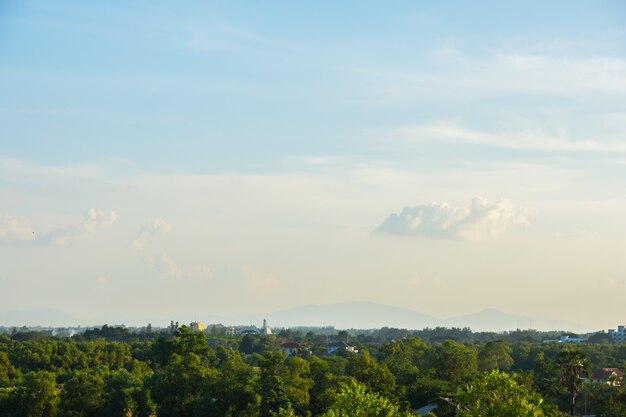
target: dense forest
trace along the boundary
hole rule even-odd
[[[626,416],[626,389],[619,379],[600,382],[583,382],[594,368],[626,368],[626,343],[611,343],[602,333],[583,344],[541,343],[542,335],[532,331],[519,331],[504,333],[474,333],[467,329],[429,329],[418,331],[386,328],[357,334],[353,331],[326,332],[283,330],[273,335],[227,335],[224,326],[212,326],[205,332],[196,332],[173,323],[166,329],[145,328],[134,332],[122,327],[105,326],[70,337],[56,337],[47,332],[17,331],[0,336],[0,415],[8,417],[44,416],[49,417],[145,417],[246,416],[400,417],[415,416],[418,409],[427,416],[450,417],[512,416],[531,417],[593,414],[606,417]],[[329,354],[327,347],[334,342],[344,342],[349,349],[338,349]],[[284,352],[285,341],[296,347],[290,355]]]

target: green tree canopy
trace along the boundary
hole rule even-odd
[[[512,376],[494,369],[491,373],[484,374],[456,394],[453,400],[458,408],[457,417],[539,417],[558,416],[558,410],[545,404],[539,394],[530,391],[527,387],[518,384]]]
[[[60,400],[59,409],[59,417],[96,417],[103,416],[102,412],[102,408],[104,400],[104,380],[98,375],[84,371],[79,371],[74,374],[64,385]]]
[[[481,371],[490,371],[495,369],[503,371],[509,371],[514,362],[511,353],[512,349],[505,341],[490,341],[485,344],[478,354],[478,369]]]
[[[392,402],[387,398],[375,392],[369,391],[364,384],[351,380],[341,386],[340,390],[335,399],[335,401],[331,407],[322,417],[407,417],[414,416],[412,412],[400,410],[400,407]]]
[[[0,404],[0,415],[8,417],[55,417],[57,410],[57,406],[59,399],[56,390],[56,380],[53,373],[46,371],[27,372],[23,377],[19,384],[11,393],[7,401]]]
[[[385,365],[378,365],[371,357],[367,351],[359,355],[352,354],[349,359],[346,369],[346,375],[354,377],[358,381],[366,385],[371,390],[388,397],[395,395],[395,379],[393,375]]]

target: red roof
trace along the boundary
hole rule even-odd
[[[593,371],[592,376],[593,379],[596,379],[601,380],[606,379],[614,375],[616,377],[620,377],[620,378],[624,376],[624,374],[620,369],[616,368],[601,368]]]
[[[296,342],[285,342],[280,344],[281,348],[286,349],[302,349],[303,347],[302,345]]]

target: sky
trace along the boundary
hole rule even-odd
[[[112,313],[136,317],[176,314],[243,314],[278,310],[301,305],[356,301],[386,303],[443,318],[493,308],[513,314],[561,319],[602,330],[626,321],[626,85],[626,5],[620,1],[574,1],[330,2],[9,1],[0,2],[0,312],[55,308],[85,320]]]

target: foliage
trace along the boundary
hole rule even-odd
[[[573,350],[567,350],[560,352],[557,363],[560,373],[560,379],[566,387],[570,395],[570,412],[573,417],[575,410],[575,400],[582,388],[582,383],[581,376],[584,376],[588,374],[590,365],[588,357],[585,353],[577,349]]]
[[[56,383],[54,375],[50,372],[44,371],[39,371],[35,372],[29,372],[24,375],[17,387],[10,392],[7,398],[0,402],[0,415],[8,417],[51,417],[55,416],[58,402],[58,396],[56,390]]]
[[[449,340],[447,340],[442,343],[435,346],[434,351],[433,365],[437,375],[441,379],[449,382],[454,385],[458,385],[472,376],[477,370],[477,354],[475,350],[460,343]]]
[[[477,379],[455,395],[454,400],[458,408],[457,417],[494,417],[498,416],[535,417],[554,416],[559,414],[554,408],[545,405],[539,394],[529,391],[527,387],[518,384],[512,376],[497,370],[493,370]]]
[[[370,392],[364,384],[352,380],[342,385],[331,408],[322,417],[408,417],[414,415],[407,411],[402,411],[399,406],[393,403],[388,399],[375,392]]]
[[[481,371],[489,371],[494,370],[509,371],[514,362],[511,356],[511,347],[506,343],[502,341],[490,341],[485,344],[478,354],[478,369]]]
[[[580,379],[593,363],[595,367],[626,367],[626,344],[607,342],[601,334],[593,339],[599,343],[580,343],[573,352],[567,344],[539,343],[543,334],[533,331],[519,331],[504,333],[474,333],[467,329],[426,329],[421,331],[387,328],[360,332],[349,330],[341,333],[325,328],[323,334],[292,329],[278,331],[284,338],[309,345],[315,354],[288,358],[279,352],[279,344],[286,340],[276,335],[223,335],[224,327],[214,326],[207,331],[212,337],[173,323],[168,329],[145,328],[140,331],[106,326],[72,338],[53,337],[50,330],[16,329],[11,336],[0,335],[0,417],[30,416],[151,417],[157,416],[214,417],[324,416],[346,415],[350,397],[377,404],[394,415],[406,415],[406,410],[437,403],[437,417],[456,417],[457,410],[445,400],[478,399],[481,405],[506,406],[505,400],[494,401],[493,396],[513,393],[539,407],[543,415],[553,415],[555,404],[571,412],[572,399],[585,397],[586,401],[575,401],[576,411],[611,417],[626,416],[626,387],[582,383]],[[326,354],[327,344],[340,338],[357,345],[361,353]]]
[[[394,395],[395,387],[395,379],[393,375],[385,365],[378,365],[371,357],[367,351],[360,355],[351,355],[346,368],[346,374],[353,377],[358,381],[366,385],[371,390],[381,395],[390,397]]]
[[[96,417],[103,416],[102,409],[104,401],[104,381],[99,375],[83,371],[79,371],[74,374],[64,385],[60,400],[59,409],[59,417]]]

